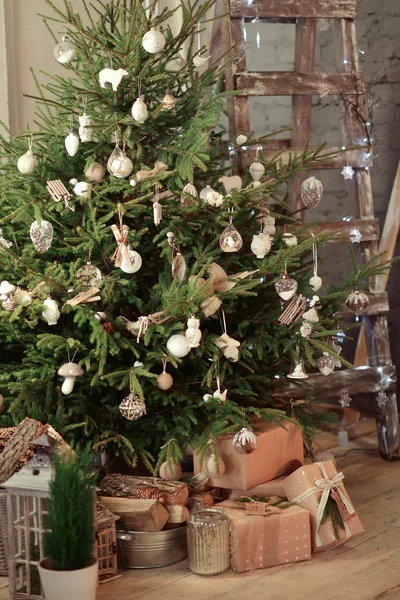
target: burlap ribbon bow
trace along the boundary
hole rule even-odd
[[[300,504],[317,492],[323,491],[319,503],[316,518],[316,532],[315,539],[317,548],[318,547],[322,546],[322,541],[319,535],[319,531],[324,515],[329,496],[330,496],[331,492],[337,492],[341,499],[349,514],[354,514],[355,510],[352,504],[341,488],[344,487],[343,483],[344,475],[342,472],[337,473],[330,479],[323,464],[319,462],[316,462],[321,472],[324,477],[315,481],[315,485],[309,488],[291,501],[297,504]],[[343,522],[347,539],[351,536],[351,532],[342,513]]]

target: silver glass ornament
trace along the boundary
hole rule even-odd
[[[298,285],[296,280],[291,278],[287,273],[283,273],[281,279],[275,282],[275,289],[279,296],[284,300],[289,300],[293,297],[297,290]]]
[[[332,357],[328,355],[324,355],[317,359],[316,364],[316,365],[320,371],[324,376],[327,376],[331,374],[334,370],[335,365]]]
[[[123,399],[119,406],[119,409],[122,416],[128,420],[136,420],[146,414],[146,407],[145,403],[141,401],[139,397],[132,394],[130,394]]]
[[[133,164],[130,158],[126,155],[125,151],[118,146],[116,146],[114,150],[110,156],[107,163],[107,168],[109,172],[117,178],[121,178],[120,179],[128,177],[133,171]]]
[[[102,274],[100,270],[96,266],[92,265],[90,261],[88,261],[87,264],[80,268],[77,273],[77,280],[82,286],[90,288],[95,287],[99,287],[102,281]]]
[[[263,232],[253,235],[253,239],[251,245],[251,251],[255,254],[257,258],[262,259],[270,252],[271,248],[271,242],[269,234]]]
[[[251,453],[255,450],[257,446],[257,442],[256,435],[250,430],[246,427],[244,427],[238,432],[237,432],[233,438],[232,443],[234,450],[240,454],[246,455]]]
[[[287,375],[288,378],[293,379],[303,379],[308,378],[308,376],[305,371],[304,362],[303,358],[298,357],[297,359],[292,362],[291,372]]]
[[[222,251],[228,253],[238,252],[242,248],[243,244],[243,240],[238,230],[237,230],[232,223],[233,216],[230,216],[229,221],[229,225],[225,228],[220,236],[219,240],[219,244]]]
[[[316,207],[319,203],[322,197],[323,192],[323,188],[322,184],[319,180],[314,177],[310,177],[301,183],[301,188],[300,193],[302,200],[304,204],[307,208],[311,208]]]
[[[35,221],[31,224],[30,229],[30,236],[32,241],[35,248],[39,253],[43,253],[49,249],[51,245],[53,237],[53,227],[51,223],[45,220]]]
[[[376,401],[380,409],[383,409],[388,401],[389,399],[387,394],[383,391],[381,391],[377,396]]]
[[[55,46],[54,51],[54,57],[59,63],[63,64],[67,64],[71,62],[76,56],[76,50],[72,43],[69,40],[68,36],[64,35],[61,42]]]
[[[361,312],[369,305],[369,298],[367,294],[359,290],[355,290],[349,294],[345,302],[346,306],[356,314],[358,315]]]
[[[342,407],[343,408],[349,407],[351,403],[351,398],[346,389],[341,392],[340,400],[339,398],[339,403]]]

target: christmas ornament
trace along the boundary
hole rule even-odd
[[[31,305],[32,301],[32,295],[27,291],[19,287],[17,287],[17,288],[14,295],[14,299],[16,303],[26,307]],[[33,294],[35,293],[34,291]]]
[[[76,196],[81,197],[85,199],[88,197],[89,187],[90,184],[82,181],[83,182],[79,182],[74,186],[73,191]]]
[[[97,162],[93,162],[89,166],[85,172],[86,177],[91,181],[98,183],[102,181],[103,181],[104,178],[106,174],[106,168],[102,164]]]
[[[299,355],[292,363],[291,371],[287,376],[288,378],[293,379],[303,379],[308,378],[308,376],[305,371],[304,366],[304,361]]]
[[[161,110],[172,110],[179,99],[175,98],[167,91],[164,97],[161,102],[160,106]]]
[[[246,143],[248,139],[247,136],[243,135],[244,134],[239,134],[236,138],[236,143],[239,147],[240,146]]]
[[[54,51],[54,57],[59,63],[64,64],[69,64],[73,60],[74,60],[76,56],[76,52],[75,48],[69,40],[68,36],[64,35],[61,42],[55,46]]]
[[[91,303],[96,302],[101,300],[101,296],[97,295],[99,291],[100,291],[98,287],[94,287],[88,290],[80,292],[77,296],[68,300],[66,304],[73,307],[85,303]]]
[[[307,302],[305,297],[301,294],[295,296],[286,307],[278,319],[278,323],[281,325],[283,324],[288,325],[294,322],[298,321],[298,319],[302,317],[306,308]]]
[[[190,352],[191,348],[185,336],[181,334],[175,334],[170,337],[167,342],[167,348],[171,355],[177,358],[182,358],[186,356]]]
[[[218,388],[213,394],[213,398],[218,400],[224,402],[227,400],[227,395],[228,391],[226,388],[223,393],[219,386]]]
[[[319,297],[315,295],[311,299],[310,304],[310,308],[308,311],[304,312],[303,317],[304,321],[306,321],[310,323],[315,323],[319,322],[319,317],[317,311],[315,307],[317,303],[318,301],[319,303]]]
[[[237,362],[239,359],[239,348],[241,344],[236,339],[229,337],[228,333],[223,333],[215,342],[217,347],[223,350],[223,354],[229,361],[233,362]]]
[[[32,139],[29,143],[29,148],[27,152],[18,159],[17,164],[18,171],[22,174],[30,174],[34,172],[38,165],[38,160],[34,154],[32,150]]]
[[[166,461],[161,464],[159,471],[159,475],[161,479],[169,481],[177,481],[182,475],[182,469],[180,465],[175,464],[171,462]]]
[[[269,215],[267,215],[263,217],[264,227],[263,229],[264,233],[268,234],[271,236],[275,235],[276,231],[275,222],[275,218],[268,214]]]
[[[353,178],[355,172],[351,166],[349,165],[345,165],[347,166],[344,166],[341,172],[341,173],[345,180],[348,180]]]
[[[69,201],[73,196],[67,189],[61,180],[51,180],[46,182],[46,188],[52,198],[56,202],[64,201],[66,208],[70,208],[70,210],[75,210],[69,206]]]
[[[135,176],[137,180],[138,181],[142,181],[153,177],[162,172],[167,170],[168,166],[164,163],[161,161],[156,161],[153,169],[149,170],[141,170],[137,172]]]
[[[136,272],[141,268],[142,264],[142,259],[141,255],[137,252],[133,250],[128,245],[127,250],[129,257],[129,262],[124,255],[121,262],[120,269],[124,272],[128,274],[132,274]]]
[[[237,432],[233,438],[232,443],[234,450],[240,454],[246,455],[252,453],[256,449],[257,443],[256,435],[250,430],[246,427],[244,427],[238,432]]]
[[[299,460],[297,459],[293,459],[287,463],[284,468],[285,472],[281,474],[284,475],[288,476],[293,473],[298,469],[302,467],[303,463]]]
[[[257,258],[262,259],[270,252],[271,248],[271,242],[269,234],[261,232],[258,234],[254,234],[253,239],[251,245],[251,251],[255,254]]]
[[[60,367],[57,374],[65,378],[61,388],[61,390],[64,395],[68,395],[72,393],[74,386],[75,382],[75,378],[84,374],[83,369],[77,364],[73,362],[68,362]]]
[[[184,258],[182,254],[178,252],[174,258],[173,257],[172,268],[172,275],[174,279],[181,282],[184,280],[186,271],[186,263]]]
[[[279,280],[275,282],[275,289],[279,296],[284,300],[290,300],[295,294],[297,290],[298,285],[296,280],[292,279],[285,271]]]
[[[39,221],[35,221],[31,224],[30,229],[30,236],[33,244],[35,248],[39,253],[43,253],[49,249],[51,245],[53,237],[53,227],[50,222],[44,220]]]
[[[212,478],[217,478],[223,475],[225,471],[225,465],[222,459],[218,460],[215,454],[211,454],[209,458],[207,458],[204,465],[203,470],[205,474]]]
[[[188,182],[184,187],[182,191],[182,193],[180,199],[181,206],[188,206],[194,204],[197,198],[198,198],[198,194],[196,189],[195,186]]]
[[[107,318],[107,314],[105,312],[99,311],[97,312],[96,312],[94,316],[97,320],[101,322],[102,321]]]
[[[205,57],[198,55],[196,55],[193,59],[193,63],[196,68],[200,68],[204,66],[211,57],[211,55],[207,56],[209,57]]]
[[[65,139],[65,147],[69,156],[72,157],[76,155],[78,151],[80,143],[79,137],[71,131],[70,131],[66,138]]]
[[[210,206],[219,207],[223,204],[224,200],[223,196],[218,192],[214,190],[208,185],[201,190],[199,198],[210,205]]]
[[[354,228],[350,230],[349,237],[351,243],[360,243],[361,239],[362,239],[362,235],[359,229]]]
[[[199,346],[202,335],[200,328],[200,320],[193,315],[187,320],[187,328],[185,332],[185,336],[191,349]]]
[[[282,239],[283,244],[287,247],[292,247],[297,245],[298,243],[298,241],[295,235],[291,233],[288,232],[283,234]]]
[[[153,27],[143,36],[142,42],[142,46],[148,53],[153,54],[160,52],[164,49],[166,42],[164,35]]]
[[[250,165],[249,170],[251,176],[253,180],[253,187],[257,188],[261,185],[260,181],[265,172],[265,168],[263,164],[259,161],[255,161]]]
[[[304,322],[300,328],[300,333],[303,338],[308,338],[311,334],[313,330],[313,327],[311,323],[307,321],[305,322]]]
[[[158,387],[163,390],[167,390],[171,388],[173,384],[173,380],[172,376],[168,373],[166,371],[166,366],[167,362],[165,358],[163,360],[163,370],[161,374],[160,373],[156,379],[156,382]]]
[[[146,407],[145,403],[141,401],[139,397],[134,395],[131,392],[128,396],[123,399],[119,406],[119,409],[122,416],[128,420],[136,420],[145,415],[146,415]]]
[[[232,176],[225,176],[221,177],[218,181],[222,183],[226,193],[227,194],[229,195],[231,191],[235,190],[239,191],[242,187],[242,181],[241,177],[240,177],[236,175]]]
[[[340,355],[342,351],[342,347],[334,343],[334,341],[333,341],[328,344],[331,349],[337,354]],[[333,357],[334,365],[336,368],[340,368],[342,363],[341,363],[340,359]]]
[[[316,364],[316,365],[320,371],[324,376],[327,376],[331,374],[334,370],[334,362],[331,356],[327,355],[324,355],[317,359]]]
[[[42,312],[42,316],[48,324],[50,326],[56,325],[58,320],[60,317],[60,313],[57,302],[49,296],[43,302],[45,308]]]
[[[134,368],[142,368],[144,367],[144,363],[138,360],[137,359],[134,363]]]
[[[82,286],[90,288],[97,287],[101,284],[102,280],[102,274],[100,270],[96,266],[92,265],[89,260],[86,265],[82,266],[78,271],[76,276],[77,280]]]
[[[317,248],[317,244],[314,243],[312,248],[313,254],[313,276],[309,279],[309,283],[313,291],[316,292],[322,287],[322,280],[318,275],[318,261]],[[314,237],[314,234],[311,235]]]
[[[121,68],[115,70],[111,68],[104,68],[99,74],[99,81],[102,88],[105,88],[105,83],[110,83],[114,92],[116,92],[122,80],[122,78],[128,75],[128,72]]]
[[[386,405],[389,400],[389,397],[383,390],[379,392],[376,398],[376,402],[377,402],[379,408],[382,410]]]
[[[79,133],[80,141],[84,143],[92,141],[93,135],[93,130],[91,126],[92,120],[90,116],[85,113],[79,117],[79,123],[80,125],[79,129]]]
[[[347,391],[348,390],[342,390],[339,401],[339,403],[342,407],[343,408],[349,407],[351,403],[351,398]]]
[[[144,101],[144,95],[140,95],[134,103],[131,110],[133,119],[142,125],[148,117],[148,112],[147,107]]]
[[[358,315],[361,312],[369,305],[369,300],[368,295],[363,292],[364,291],[356,290],[350,293],[347,298],[345,302],[346,306],[356,314]]]
[[[116,329],[114,324],[110,321],[105,321],[103,324],[103,328],[105,332],[111,335],[115,333]]]
[[[322,197],[323,192],[323,188],[322,184],[319,180],[314,177],[310,177],[302,182],[301,187],[300,194],[303,202],[306,208],[312,208],[316,207],[319,203]]]
[[[9,281],[3,280],[0,285],[0,298],[3,302],[2,303],[2,308],[8,311],[11,312],[15,309],[15,303],[12,294],[16,291],[16,287],[8,282]]]
[[[0,230],[0,251],[2,247],[3,248],[9,248],[13,246],[13,243],[6,239],[4,237],[3,232],[1,227]]]
[[[234,215],[230,214],[229,219],[229,225],[225,228],[220,236],[219,240],[219,244],[222,251],[228,253],[237,252],[241,249],[243,245],[243,241],[241,235],[232,223]],[[229,211],[232,213],[233,209]]]
[[[132,173],[133,169],[133,164],[130,158],[126,155],[125,148],[125,143],[122,150],[119,146],[119,141],[117,141],[116,145],[114,150],[110,156],[107,163],[107,168],[109,172],[117,178],[121,179],[128,177]]]

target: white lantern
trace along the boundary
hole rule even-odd
[[[41,587],[37,566],[44,557],[43,540],[45,529],[46,506],[52,474],[51,461],[51,448],[55,442],[46,432],[33,442],[35,446],[35,455],[21,470],[10,477],[7,481],[2,484],[6,491],[8,552],[9,558],[9,572],[10,600],[39,600],[44,597]]]

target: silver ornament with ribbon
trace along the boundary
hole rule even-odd
[[[43,253],[47,251],[50,247],[52,242],[53,236],[53,227],[51,223],[45,220],[35,221],[31,224],[30,229],[30,236],[33,244],[35,248],[39,253]]]
[[[136,420],[145,415],[146,415],[146,404],[137,396],[131,393],[123,399],[119,405],[119,409],[122,416],[128,420]]]

